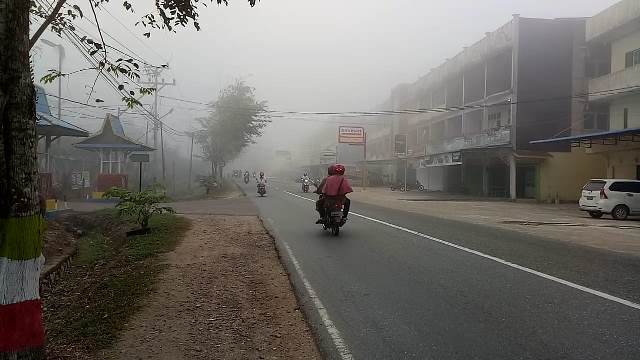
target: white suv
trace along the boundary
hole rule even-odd
[[[640,181],[636,180],[620,179],[592,179],[582,188],[582,195],[579,201],[580,210],[587,211],[593,218],[600,218],[604,214],[611,214],[614,219],[620,220],[624,220],[630,215],[640,215]]]

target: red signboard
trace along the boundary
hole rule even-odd
[[[96,190],[100,192],[104,192],[108,190],[113,187],[127,188],[128,178],[127,174],[98,174],[96,181]]]
[[[364,128],[360,127],[354,127],[340,126],[338,133],[338,143],[357,144],[365,144],[365,132]]]

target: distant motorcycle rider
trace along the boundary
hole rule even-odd
[[[325,212],[325,202],[327,197],[333,197],[342,198],[343,202],[343,221],[346,221],[350,208],[350,200],[345,196],[349,193],[354,192],[348,180],[344,175],[346,170],[344,166],[340,164],[330,165],[328,169],[328,176],[322,180],[315,192],[320,195],[320,199],[316,203],[316,209],[321,217],[316,222],[316,224],[321,224],[324,222]]]
[[[303,191],[304,191],[305,185],[308,185],[310,182],[311,181],[310,178],[306,172],[305,172],[303,176],[300,178]]]
[[[264,172],[261,171],[259,175],[259,178],[257,178],[257,182],[258,184],[262,184],[266,185],[267,181]]]

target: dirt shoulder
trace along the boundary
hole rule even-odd
[[[187,215],[193,225],[176,249],[166,256],[167,269],[162,274],[154,291],[147,300],[142,310],[129,321],[114,348],[102,354],[104,359],[320,359],[312,334],[300,311],[287,275],[278,258],[273,241],[256,216]]]

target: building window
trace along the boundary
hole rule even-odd
[[[609,130],[609,114],[607,113],[598,113],[597,116],[597,129],[602,130]]]
[[[584,116],[583,125],[584,129],[589,130],[594,129],[595,125],[595,120],[594,122],[595,114],[591,113],[585,113]]]
[[[609,113],[600,113],[588,112],[584,114],[583,127],[586,130],[609,130]]]
[[[419,129],[418,138],[418,144],[419,144],[423,145],[427,143],[429,138],[429,127],[426,126]]]
[[[497,113],[492,113],[488,114],[488,119],[490,129],[491,128],[500,128],[501,124],[502,113],[500,112],[495,112]]]
[[[625,59],[626,67],[628,68],[636,65],[640,65],[640,49],[637,49],[626,53]]]
[[[628,108],[624,108],[623,115],[623,129],[627,129],[628,127],[628,117],[629,111],[628,113]]]

